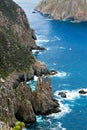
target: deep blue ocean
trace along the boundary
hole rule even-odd
[[[45,62],[48,68],[51,69],[58,71],[56,75],[51,77],[52,87],[54,94],[55,98],[59,100],[62,111],[61,113],[54,114],[47,116],[43,117],[39,116],[38,115],[36,124],[35,124],[31,126],[26,130],[87,130],[87,95],[81,95],[78,93],[79,89],[87,89],[87,23],[75,23],[68,21],[59,21],[50,19],[41,15],[42,14],[36,13],[32,13],[36,5],[39,1],[40,0],[15,0],[25,11],[27,15],[27,17],[30,23],[31,28],[35,30],[37,38],[37,44],[46,48],[48,49],[45,51],[40,51],[40,53],[35,55],[37,59],[43,62]],[[66,100],[57,95],[59,91],[65,91],[67,96]],[[34,87],[34,85],[35,81],[31,83],[31,86]]]

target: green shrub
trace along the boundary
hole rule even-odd
[[[25,127],[25,126],[24,122],[23,122],[17,121],[19,122],[16,122],[14,127],[13,130],[23,130],[21,129]]]

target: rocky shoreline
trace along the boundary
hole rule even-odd
[[[1,60],[0,67],[0,120],[9,126],[13,127],[15,123],[17,120],[22,121],[27,124],[34,123],[36,122],[36,115],[47,115],[52,113],[56,113],[61,111],[59,108],[59,102],[54,99],[51,85],[50,78],[48,75],[52,75],[56,73],[56,71],[52,70],[53,71],[48,70],[45,64],[39,61],[36,61],[35,57],[32,54],[32,50],[45,50],[45,48],[36,45],[35,40],[37,39],[34,30],[30,28],[26,15],[21,7],[19,7],[16,3],[11,0],[1,0],[0,7],[0,36],[1,34],[0,41],[0,56]],[[37,82],[35,91],[31,91],[33,90],[26,84],[27,81],[32,80],[33,80],[35,75],[39,77]]]
[[[0,110],[1,115],[0,118],[1,119],[8,122],[10,126],[14,126],[14,125],[17,120],[22,121],[27,124],[34,123],[36,120],[36,115],[47,115],[52,113],[56,113],[62,111],[59,109],[59,105],[58,101],[53,98],[53,94],[51,84],[49,75],[48,77],[42,76],[40,75],[46,74],[44,75],[48,74],[47,68],[44,67],[43,63],[39,62],[39,63],[37,61],[36,66],[38,63],[39,70],[38,72],[38,67],[37,69],[35,65],[35,68],[30,70],[30,73],[26,75],[15,73],[9,76],[7,80],[3,83],[0,84],[0,101],[1,105]],[[28,85],[27,87],[26,81],[29,81],[29,79],[33,79],[34,73],[38,76],[38,79],[36,84],[36,88],[34,92],[32,92],[32,90]]]
[[[36,6],[35,10],[39,12],[43,15],[51,18],[57,20],[68,20],[76,22],[81,21],[87,21],[87,0],[83,1],[85,0],[64,0],[66,1],[62,0],[61,1],[59,0],[53,0],[55,1],[50,0],[46,1],[48,0],[44,0],[40,1],[40,3]]]

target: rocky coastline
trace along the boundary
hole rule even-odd
[[[35,40],[37,39],[34,30],[30,28],[26,15],[21,7],[19,7],[16,3],[11,0],[0,0],[0,36],[1,34],[0,41],[0,61],[1,59],[0,68],[0,122],[3,122],[9,126],[13,127],[15,123],[17,120],[22,121],[27,124],[34,123],[36,122],[36,115],[47,115],[52,113],[56,113],[61,111],[59,108],[59,103],[53,98],[53,94],[49,75],[55,73],[52,69],[52,72],[48,70],[45,64],[41,62],[36,60],[34,56],[32,54],[32,50],[45,50],[45,48],[40,47],[36,45]],[[36,84],[36,88],[34,92],[32,90],[26,83],[27,81],[32,80],[34,79],[34,75],[38,76],[38,79]]]
[[[59,105],[58,101],[53,98],[53,96],[51,84],[50,77],[41,76],[41,75],[46,74],[48,74],[47,70],[48,69],[41,66],[41,72],[40,70],[39,72],[37,68],[37,74],[36,73],[36,69],[35,70],[33,68],[30,70],[29,74],[25,75],[23,74],[15,73],[10,75],[5,82],[0,84],[0,105],[0,111],[1,115],[0,116],[0,120],[4,121],[5,123],[6,121],[8,122],[10,126],[14,126],[14,125],[17,120],[22,121],[27,124],[34,123],[35,123],[36,119],[36,115],[47,115],[52,113],[56,113],[62,111],[59,109]],[[37,84],[36,82],[36,87],[35,91],[31,91],[33,90],[28,86],[27,87],[26,81],[30,79],[33,79],[34,73],[34,71],[35,71],[35,73],[38,77]],[[43,64],[39,62],[38,64],[40,63],[40,65]],[[35,65],[35,69],[36,67]]]
[[[68,20],[76,22],[81,21],[87,21],[87,0],[83,1],[85,0],[60,0],[62,1],[58,0],[53,0],[55,1],[49,0],[44,0],[40,1],[40,3],[36,6],[35,10],[39,12],[43,15],[51,18],[57,20]]]

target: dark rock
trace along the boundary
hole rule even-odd
[[[66,92],[59,92],[58,95],[59,95],[63,98],[64,98],[68,97],[66,96]]]
[[[35,54],[38,54],[39,52],[40,51],[36,51]]]
[[[38,12],[34,10],[33,12],[32,10],[32,13],[36,13]]]
[[[58,73],[57,71],[53,70],[52,69],[49,73],[50,75],[54,75]]]
[[[82,89],[83,90],[79,90],[79,93],[82,94],[87,94],[87,91],[86,91]]]
[[[35,40],[37,40],[37,38],[35,34],[35,32],[32,28],[32,38]]]
[[[47,50],[47,49],[43,47],[37,46],[37,50]]]

